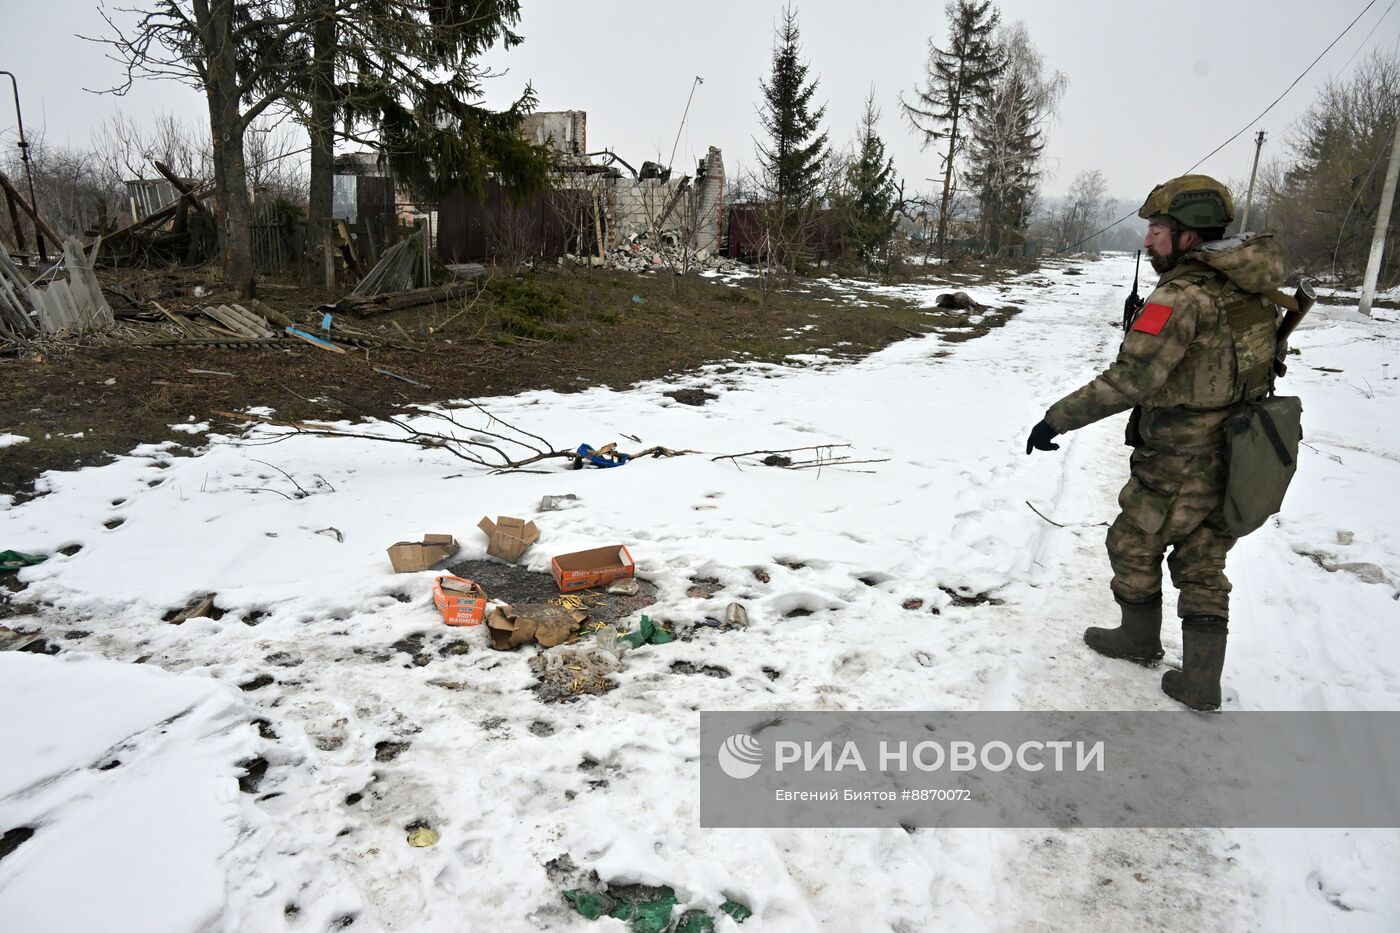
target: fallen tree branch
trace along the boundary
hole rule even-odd
[[[533,451],[533,456],[516,459],[508,455],[498,446],[455,436],[419,431],[398,417],[388,416],[384,422],[403,431],[406,436],[400,437],[341,429],[333,425],[283,420],[245,413],[214,411],[215,416],[237,421],[247,421],[288,429],[293,433],[276,439],[280,442],[293,434],[354,439],[409,445],[418,448],[440,449],[461,459],[486,467],[497,469],[515,469],[549,459],[577,458],[574,450],[557,450],[544,441],[544,449],[533,448],[523,442],[500,435],[493,435],[499,439],[510,441]],[[488,451],[500,459],[495,463],[480,454],[476,449]],[[465,430],[477,430],[448,419]]]
[[[865,464],[889,462],[890,458],[870,459],[850,459],[843,458],[839,459],[821,460],[791,464],[781,468],[794,470],[857,464]]]
[[[712,457],[712,462],[727,459],[733,460],[742,457],[763,454],[782,454],[805,451],[817,451],[841,447],[850,448],[851,444],[822,444],[804,447],[773,450],[755,450],[741,453],[727,454]]]
[[[1025,500],[1025,504],[1038,516],[1053,526],[1060,528],[1081,527],[1081,528],[1098,527],[1109,527],[1109,522],[1087,523],[1083,522],[1064,524],[1055,521],[1046,516],[1027,500]]]
[[[1025,500],[1025,503],[1034,513],[1047,522],[1052,525],[1059,528],[1065,528],[1066,526],[1051,519],[1046,516],[1027,500]]]

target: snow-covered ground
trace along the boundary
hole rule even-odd
[[[1003,287],[958,287],[987,305],[1016,304],[1022,313],[978,340],[909,339],[854,364],[808,355],[788,366],[713,367],[680,381],[720,396],[699,408],[664,397],[677,383],[482,400],[494,415],[565,447],[616,440],[717,454],[839,443],[870,464],[796,472],[693,455],[611,469],[494,475],[439,451],[302,435],[259,447],[225,436],[194,458],[146,447],[103,467],[46,476],[50,494],[0,512],[2,546],[55,557],[20,573],[60,656],[0,655],[0,827],[36,830],[0,864],[0,930],[332,930],[351,917],[355,930],[608,930],[620,921],[584,921],[561,900],[560,855],[607,882],[672,885],[683,904],[713,912],[728,897],[753,908],[744,930],[1393,930],[1400,926],[1400,831],[701,830],[697,824],[699,709],[1171,709],[1156,672],[1096,657],[1079,640],[1084,626],[1115,621],[1102,538],[1127,467],[1120,417],[1061,439],[1059,454],[1024,455],[1025,436],[1047,405],[1112,359],[1132,259],[1114,255],[1097,262],[1056,263]],[[1233,709],[1400,709],[1400,428],[1394,311],[1367,320],[1322,306],[1299,332],[1284,390],[1304,397],[1307,446],[1283,515],[1236,547],[1226,704]],[[543,571],[551,554],[623,541],[661,595],[650,614],[683,629],[738,599],[748,606],[749,628],[629,652],[616,691],[565,705],[537,701],[526,648],[506,655],[486,648],[483,630],[443,627],[428,597],[433,574],[393,575],[383,548],[430,531],[455,533],[469,558],[485,553],[477,519],[500,514],[534,518],[543,532],[526,562]],[[210,591],[225,615],[170,625],[161,616]],[[260,755],[270,766],[254,793],[238,791],[239,762]],[[419,667],[392,644],[423,632],[432,663]],[[405,828],[421,820],[441,833],[435,847],[409,847]],[[726,588],[708,601],[686,596],[691,577],[716,577]],[[577,494],[572,509],[538,514],[541,495]],[[939,287],[908,285],[897,290],[931,306]],[[383,742],[408,743],[396,758],[375,759]],[[1167,625],[1168,661],[1179,659],[1179,632]],[[465,636],[468,654],[432,650]],[[679,660],[711,673],[672,673]]]

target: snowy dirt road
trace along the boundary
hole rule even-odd
[[[1393,831],[700,830],[696,814],[699,709],[1171,709],[1155,671],[1095,657],[1079,639],[1084,626],[1114,621],[1102,540],[1128,465],[1120,417],[1063,438],[1058,454],[1024,456],[1025,435],[1047,405],[1112,359],[1131,256],[1089,262],[1056,262],[1002,287],[965,289],[982,304],[1021,308],[1005,326],[965,343],[935,335],[901,342],[854,364],[811,355],[786,366],[717,366],[662,385],[481,400],[493,415],[566,447],[621,438],[708,453],[595,470],[493,475],[440,451],[303,435],[253,447],[277,428],[221,439],[194,458],[141,448],[107,466],[46,477],[50,494],[0,513],[3,546],[57,556],[21,573],[39,625],[60,655],[4,657],[0,827],[34,830],[0,861],[0,930],[360,930],[609,930],[622,923],[581,919],[559,893],[586,880],[673,886],[683,906],[715,914],[729,898],[753,909],[743,930],[1395,929],[1400,923],[1400,833]],[[1400,381],[1380,378],[1397,345],[1392,322],[1321,308],[1299,334],[1286,390],[1303,396],[1308,444],[1283,515],[1234,549],[1229,568],[1235,589],[1225,681],[1229,709],[1400,709],[1400,503],[1388,491],[1400,480]],[[491,652],[481,630],[443,627],[428,597],[433,574],[393,575],[383,548],[430,531],[456,534],[468,559],[484,555],[481,515],[533,517],[543,534],[523,562],[543,572],[552,553],[626,542],[659,597],[650,614],[695,637],[627,653],[615,691],[558,705],[538,701],[526,649]],[[860,466],[793,471],[713,455],[845,443]],[[68,867],[76,840],[95,840],[107,898],[72,899]],[[222,614],[171,625],[162,616],[209,592]],[[737,599],[751,622],[742,632],[696,626]],[[703,406],[680,405],[663,394],[681,386],[718,396]],[[404,836],[418,822],[441,834],[437,846],[410,848]],[[541,495],[577,494],[565,511],[537,513]],[[157,781],[164,761],[184,777],[179,795]],[[930,307],[941,286],[898,287]],[[156,852],[165,888],[139,883]],[[1179,631],[1167,625],[1167,662],[1179,660]],[[711,598],[687,595],[696,579],[713,580]],[[463,422],[488,427],[481,414],[459,409]]]

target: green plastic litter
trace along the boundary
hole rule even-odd
[[[732,900],[727,900],[721,905],[720,910],[734,919],[736,923],[740,923],[752,916],[752,912],[749,908],[742,904]]]
[[[650,890],[657,892],[648,900],[624,900],[602,892],[587,892],[575,889],[563,892],[564,896],[582,917],[595,921],[605,915],[628,922],[633,933],[714,933],[715,921],[708,913],[696,910],[688,911],[672,926],[671,916],[678,903],[674,890],[668,886]],[[726,900],[719,909],[740,924],[752,915],[752,911],[744,905],[732,900]],[[634,887],[620,889],[624,898],[637,896]]]
[[[48,559],[46,555],[34,555],[12,550],[0,551],[0,571],[10,571],[41,563]]]
[[[645,613],[641,618],[638,630],[620,637],[620,640],[627,642],[633,648],[639,648],[644,644],[652,644],[659,645],[669,643],[674,640],[674,636],[664,628],[653,623]]]
[[[637,933],[665,933],[671,928],[671,915],[677,902],[673,889],[664,886],[660,891],[660,896],[651,901],[620,905],[608,914],[615,918],[629,921],[630,928]]]
[[[564,892],[564,896],[573,906],[578,913],[589,920],[597,920],[610,911],[616,902],[608,895],[597,892],[585,892],[577,890],[569,890]]]
[[[714,933],[714,920],[709,915],[699,911],[691,911],[684,914],[674,929],[674,933]]]

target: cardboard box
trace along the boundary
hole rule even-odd
[[[514,562],[541,536],[533,521],[524,521],[518,518],[499,516],[494,524],[488,517],[483,517],[478,526],[488,537],[487,554],[509,562]]]
[[[587,613],[574,611],[552,604],[523,604],[516,606],[496,606],[487,622],[491,646],[495,650],[511,650],[519,645],[534,641],[547,648],[572,640],[587,617]]]
[[[480,625],[484,619],[488,596],[480,586],[463,578],[446,575],[436,578],[433,589],[434,602],[447,625]]]
[[[634,563],[629,551],[624,545],[612,545],[555,556],[551,562],[552,571],[561,592],[568,592],[608,584],[615,580],[634,575]]]
[[[455,554],[460,547],[452,535],[440,534],[427,534],[420,542],[399,542],[388,548],[388,554],[395,573],[417,572],[429,569],[437,563]]]

